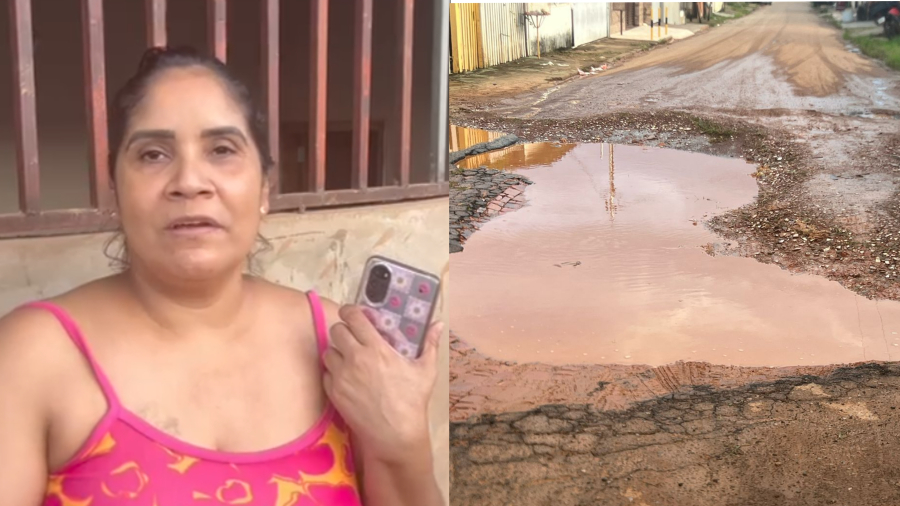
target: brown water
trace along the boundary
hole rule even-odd
[[[827,364],[900,358],[900,302],[867,300],[826,279],[810,275],[793,275],[775,265],[765,265],[748,258],[706,254],[710,244],[724,241],[703,226],[704,219],[751,202],[757,192],[752,166],[742,161],[656,148],[590,144],[571,146],[558,161],[529,169],[527,156],[522,164],[484,163],[494,168],[518,169],[535,182],[525,193],[529,205],[488,222],[467,241],[465,251],[450,256],[454,279],[450,291],[454,332],[489,356],[518,362],[666,364],[683,359],[725,364],[771,366]]]

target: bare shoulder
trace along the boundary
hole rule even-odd
[[[309,297],[309,292],[300,290],[261,279],[255,281],[262,290],[267,304],[272,304],[285,314],[297,314],[298,311],[306,311],[302,314],[311,314],[311,309]],[[319,296],[320,302],[326,317],[326,320],[329,328],[340,320],[338,313],[341,306],[336,302],[330,299]]]
[[[44,401],[48,400],[52,385],[58,381],[60,372],[78,358],[76,350],[65,346],[67,338],[65,331],[56,318],[48,311],[32,307],[21,307],[0,318],[0,384],[4,385],[3,395],[32,400],[27,405],[40,408]]]
[[[0,318],[0,409],[0,491],[4,504],[40,504],[46,483],[47,434],[50,424],[50,388],[51,376],[57,371],[58,353],[55,334],[59,332],[58,325],[54,326],[53,317],[38,309],[30,308],[19,308]]]
[[[54,313],[44,308],[31,305],[21,306],[0,318],[0,384],[8,385],[7,381],[26,381],[30,388],[38,388],[44,384],[53,384],[66,374],[82,364],[82,357],[68,335],[62,323]],[[98,295],[106,290],[107,280],[99,280],[87,284],[49,300],[52,304],[77,317],[83,307],[97,306]]]

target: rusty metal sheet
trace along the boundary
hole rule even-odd
[[[309,135],[309,150],[308,175],[309,179],[308,190],[314,192],[325,192],[326,166],[327,100],[328,20],[329,0],[311,0],[311,8],[310,75],[310,105],[311,119]]]
[[[262,42],[262,79],[265,98],[265,109],[269,141],[269,149],[275,165],[270,174],[271,195],[276,195],[280,193],[280,177],[278,160],[280,156],[279,79],[279,0],[263,0],[261,4],[263,9]]]
[[[17,91],[14,95],[14,123],[19,202],[19,209],[25,213],[34,213],[40,211],[40,173],[38,153],[33,41],[31,0],[11,0],[9,4],[12,27],[13,89]]]
[[[226,0],[207,0],[207,16],[208,46],[214,56],[222,62],[227,62],[227,33]]]
[[[449,183],[435,183],[415,184],[404,187],[392,186],[376,187],[361,189],[331,190],[319,193],[296,193],[279,195],[274,199],[272,209],[276,211],[301,210],[316,208],[382,203],[440,197],[449,195]]]
[[[354,73],[353,100],[354,104],[353,123],[353,162],[351,172],[351,184],[354,189],[362,189],[368,187],[369,149],[370,121],[371,101],[372,33],[373,0],[356,0],[356,6],[354,22]]]
[[[22,213],[14,214],[0,214],[0,239],[28,237],[53,236],[75,234],[91,233],[115,230],[118,226],[118,221],[111,211],[94,209],[79,209],[75,210],[44,211],[40,213],[26,214]]]
[[[401,26],[402,40],[401,58],[402,64],[400,103],[400,157],[399,168],[400,174],[399,181],[401,186],[409,185],[410,177],[411,153],[412,98],[414,20],[413,16],[415,0],[402,0],[402,22]]]
[[[112,192],[109,184],[108,157],[107,111],[103,10],[103,0],[82,0],[83,49],[85,65],[85,83],[89,138],[90,162],[91,203],[94,208],[109,209],[113,206]]]
[[[165,47],[167,44],[167,33],[166,14],[167,4],[166,0],[145,0],[145,5],[147,28],[147,43],[148,47]]]

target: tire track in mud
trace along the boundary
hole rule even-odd
[[[587,403],[608,410],[624,410],[637,403],[663,396],[674,396],[717,389],[737,388],[748,384],[802,376],[826,376],[840,366],[803,366],[776,368],[715,365],[703,362],[683,362],[657,367],[621,365],[583,365],[555,366],[540,363],[520,364],[492,359],[482,354],[466,343],[451,331],[450,356],[451,383],[450,398],[450,419],[461,422],[477,414],[528,410],[547,403]]]

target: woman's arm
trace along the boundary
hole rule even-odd
[[[399,505],[445,506],[442,495],[434,476],[433,456],[429,439],[425,438],[416,450],[409,451],[407,459],[402,462],[390,463],[374,459],[367,460],[363,454],[356,454],[357,469],[363,470],[360,474],[365,506]],[[360,443],[354,442],[357,447],[362,447]]]
[[[401,362],[408,360],[391,350],[374,329],[370,327],[368,334],[376,336],[363,351],[358,369],[366,369],[372,374],[380,374],[384,384],[374,378],[366,384],[395,385],[397,380],[403,378],[405,387],[372,393],[379,398],[372,402],[354,402],[353,407],[382,406],[380,412],[364,413],[344,417],[351,426],[355,418],[381,422],[385,430],[393,433],[388,444],[384,441],[366,441],[354,430],[352,443],[364,504],[368,506],[444,506],[443,498],[435,478],[427,411],[428,398],[424,398],[419,402],[406,403],[404,398],[393,399],[406,408],[391,412],[391,406],[383,405],[398,395],[407,395],[415,397],[429,397],[433,389],[438,343],[440,336],[439,329],[432,328],[423,354],[418,363]],[[338,305],[326,299],[323,303],[330,330],[336,324],[344,322]],[[360,312],[346,324],[350,327],[371,326]],[[418,388],[411,387],[400,369],[408,374],[421,376]],[[420,404],[420,409],[409,411],[408,406]],[[396,413],[416,414],[398,418]],[[391,447],[389,454],[378,449]],[[366,378],[365,372],[357,380]],[[368,340],[364,337],[359,337],[364,343]]]
[[[19,311],[0,319],[0,499],[4,506],[36,506],[42,504],[47,486],[46,453],[46,419],[44,407],[45,392],[41,365],[46,362],[41,356],[46,350],[41,350],[42,340],[36,331],[42,327],[41,316],[31,311]]]

